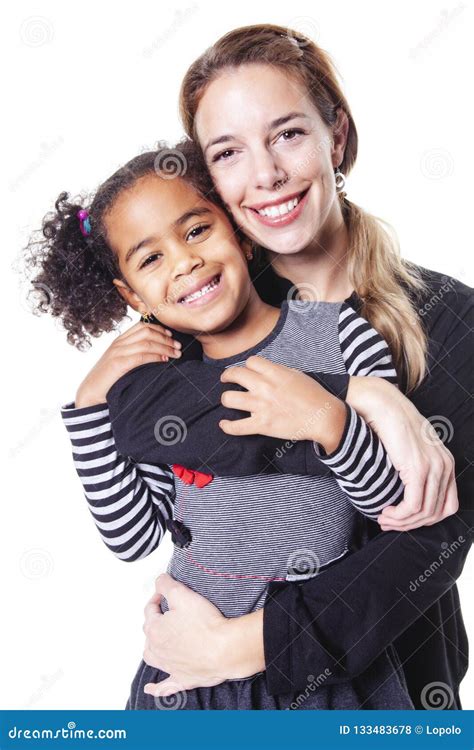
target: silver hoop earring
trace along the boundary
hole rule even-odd
[[[339,193],[343,191],[345,186],[346,179],[344,174],[339,170],[338,166],[335,171],[335,178],[336,192]]]

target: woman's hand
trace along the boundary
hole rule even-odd
[[[220,420],[219,425],[224,432],[231,435],[246,435],[259,434],[291,441],[312,440],[321,444],[327,453],[333,452],[340,443],[346,419],[346,409],[343,403],[312,378],[304,373],[257,356],[251,356],[246,361],[245,366],[229,367],[221,375],[221,382],[240,384],[247,392],[227,391],[222,394],[221,402],[224,406],[249,412],[251,417],[238,420]]]
[[[172,333],[161,325],[139,322],[115,339],[80,385],[75,400],[75,407],[79,408],[104,403],[109,389],[120,377],[133,368],[146,363],[161,361],[166,361],[171,357],[179,357],[181,344],[172,338]]]
[[[378,522],[383,530],[406,531],[420,527],[434,524],[455,513],[459,508],[454,470],[454,458],[441,441],[430,424],[409,400],[394,386],[379,377],[350,377],[347,400],[379,436],[393,464],[398,471],[405,486],[404,499],[398,505],[385,508],[379,517]]]
[[[143,659],[148,665],[163,670],[171,676],[158,684],[148,683],[145,687],[145,692],[155,696],[165,697],[184,690],[216,685],[227,679],[237,679],[252,675],[265,668],[263,646],[263,610],[237,618],[226,619],[218,609],[205,598],[190,589],[167,574],[158,576],[155,585],[155,593],[145,608],[145,622],[143,627],[146,637]],[[159,608],[162,597],[166,598],[170,610],[163,614]],[[234,627],[235,620],[240,627]]]

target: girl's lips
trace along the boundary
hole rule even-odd
[[[297,205],[289,212],[281,216],[271,217],[260,214],[257,210],[250,208],[246,209],[254,215],[258,221],[266,226],[275,227],[283,227],[287,226],[298,218],[307,202],[308,198],[309,188],[299,194],[302,196]]]
[[[178,303],[183,306],[192,307],[196,307],[203,306],[214,300],[221,293],[223,286],[223,272],[215,276],[218,278],[218,282],[216,286],[201,296],[193,300],[189,301],[185,301]]]

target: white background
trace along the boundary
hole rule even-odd
[[[306,32],[333,55],[360,134],[359,158],[348,183],[348,197],[396,227],[405,257],[473,285],[471,222],[472,129],[470,89],[466,71],[472,69],[472,8],[461,2],[335,2],[323,1],[211,3],[207,1],[110,3],[84,1],[74,4],[36,1],[10,5],[2,30],[3,71],[7,78],[2,119],[1,170],[6,183],[1,213],[3,320],[3,454],[7,460],[3,475],[2,572],[2,708],[123,708],[143,650],[142,609],[153,590],[154,576],[163,570],[171,550],[168,541],[146,560],[127,565],[115,559],[101,542],[90,517],[72,462],[69,442],[58,412],[60,405],[74,398],[77,386],[114,337],[104,335],[88,353],[80,353],[66,343],[64,332],[48,317],[36,318],[28,313],[13,265],[16,255],[61,190],[76,192],[94,188],[122,163],[158,140],[174,141],[182,134],[177,115],[177,89],[187,67],[206,47],[231,28],[252,23],[276,23]],[[472,558],[459,582],[466,626],[473,632],[474,614],[469,597],[473,579]],[[461,690],[465,708],[474,708],[472,669]]]

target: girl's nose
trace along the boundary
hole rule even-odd
[[[189,274],[194,270],[202,266],[203,262],[202,258],[190,249],[189,250],[185,250],[176,254],[174,262],[173,275],[174,279],[178,279]]]

